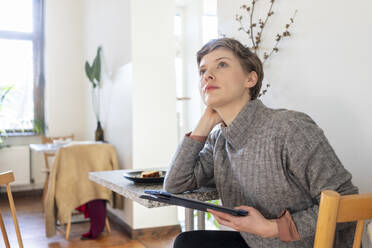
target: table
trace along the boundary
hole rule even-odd
[[[136,184],[129,180],[123,177],[124,172],[135,171],[133,170],[112,170],[114,171],[90,172],[89,175],[89,179],[115,192],[140,204],[144,206],[149,208],[153,208],[165,206],[168,206],[168,204],[152,201],[145,199],[139,198],[143,193],[144,195],[144,190],[162,190],[163,187],[162,184]],[[174,194],[186,198],[204,201],[213,200],[219,199],[218,192],[214,189],[203,188],[192,192],[181,194]],[[186,231],[194,230],[194,210],[185,208],[185,227]],[[197,211],[198,221],[197,225],[199,230],[205,230],[205,214],[201,211]],[[167,170],[167,168],[152,168],[148,170]]]
[[[32,172],[32,151],[39,152],[44,152],[52,154],[56,153],[61,146],[63,146],[63,144],[29,144],[30,154],[30,160],[29,164],[30,170],[30,182],[33,183],[35,182]]]
[[[55,153],[56,153],[61,146],[66,145],[64,144],[30,144],[29,147],[32,151],[40,152]]]

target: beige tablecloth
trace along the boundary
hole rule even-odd
[[[50,178],[45,208],[46,234],[47,238],[56,234],[56,215],[62,225],[68,221],[68,218],[73,210],[83,204],[95,199],[103,199],[113,203],[113,195],[110,190],[91,181],[88,177],[89,172],[97,171],[114,170],[118,169],[118,163],[115,149],[111,144],[95,144],[73,145],[60,148],[54,161]],[[115,201],[114,207],[118,208],[122,208],[122,200],[115,194]]]

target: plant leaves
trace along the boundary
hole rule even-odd
[[[94,77],[97,81],[98,85],[101,79],[101,57],[100,55],[101,49],[100,45],[97,50],[97,53],[93,63],[93,73]]]
[[[93,85],[95,85],[92,71],[92,67],[90,66],[88,61],[86,61],[85,66],[85,71],[88,78],[91,83],[92,81],[93,87],[96,87]]]

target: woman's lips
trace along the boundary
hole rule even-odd
[[[209,92],[213,90],[217,89],[220,87],[212,86],[208,86],[205,88],[205,92]]]

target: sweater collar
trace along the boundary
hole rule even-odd
[[[248,131],[251,126],[257,109],[264,106],[260,99],[256,99],[248,102],[239,113],[235,118],[229,126],[221,125],[221,131],[223,135],[230,144],[235,148],[241,147],[245,143]]]

